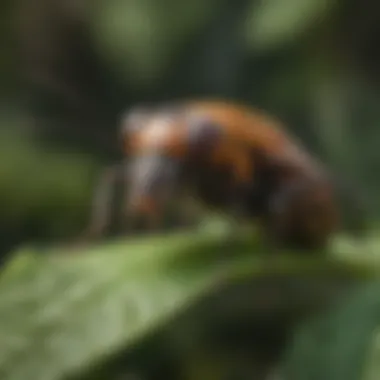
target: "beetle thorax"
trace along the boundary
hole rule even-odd
[[[184,131],[180,122],[167,115],[151,117],[142,128],[131,136],[133,142],[133,153],[137,154],[154,153],[160,153],[169,156],[178,157],[183,156],[186,146]]]
[[[166,142],[171,139],[171,137],[173,134],[173,122],[170,118],[166,117],[156,117],[149,121],[146,127],[140,134],[141,142],[143,144],[146,146],[156,146],[165,145]]]

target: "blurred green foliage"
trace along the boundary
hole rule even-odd
[[[3,2],[2,9],[3,27],[0,36],[4,41],[3,73],[4,81],[13,80],[13,88],[18,90],[18,98],[6,87],[4,108],[11,104],[14,113],[27,116],[25,126],[34,141],[45,145],[50,151],[65,152],[65,157],[51,160],[47,166],[44,159],[34,158],[33,170],[41,172],[41,184],[26,197],[8,204],[8,210],[0,220],[1,225],[7,225],[10,211],[17,221],[13,230],[3,235],[14,236],[4,247],[17,241],[37,238],[39,233],[21,227],[24,215],[21,209],[39,209],[31,219],[33,224],[43,225],[44,237],[53,238],[58,229],[60,235],[70,235],[88,211],[90,192],[86,189],[94,183],[92,175],[82,175],[82,157],[99,165],[121,157],[117,131],[118,116],[127,108],[136,103],[202,96],[228,97],[264,108],[283,119],[292,131],[298,135],[309,149],[323,159],[337,176],[347,177],[363,192],[373,216],[377,216],[380,205],[377,191],[379,184],[374,172],[380,161],[376,144],[380,137],[376,126],[380,120],[376,72],[368,70],[368,54],[358,50],[357,39],[366,44],[368,50],[377,48],[367,30],[377,31],[373,5],[365,3],[358,12],[351,1],[322,0],[286,1],[188,1],[179,3],[173,0],[141,1],[108,0],[65,2],[57,0],[19,0],[15,3]],[[24,178],[22,170],[15,167],[12,176],[4,180],[10,192],[16,195]],[[16,148],[12,159],[29,161],[30,149]],[[59,208],[76,210],[68,219],[56,216]],[[10,76],[11,67],[19,70],[19,78]],[[347,26],[355,24],[355,37]],[[61,227],[52,227],[62,218]],[[4,64],[16,60],[21,65]],[[39,201],[31,197],[38,192]]]
[[[364,379],[374,379],[379,376],[378,367],[378,343],[377,339],[379,322],[379,282],[376,281],[357,290],[344,304],[334,308],[324,315],[310,321],[297,332],[296,337],[285,361],[285,378],[292,379],[319,379],[334,380],[345,379],[349,380]]]
[[[2,249],[7,248],[6,239],[14,234],[16,230],[23,231],[26,237],[45,241],[49,236],[58,239],[77,234],[87,220],[84,216],[88,209],[92,193],[91,179],[95,179],[95,171],[96,165],[89,157],[48,150],[44,148],[40,149],[31,141],[15,133],[3,132],[0,138],[0,205],[2,212],[1,221]]]

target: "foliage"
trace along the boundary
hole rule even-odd
[[[9,230],[26,227],[43,232],[44,237],[57,237],[75,231],[84,220],[84,215],[88,208],[91,198],[91,191],[90,182],[94,175],[96,166],[87,156],[70,153],[49,151],[45,149],[40,149],[34,145],[32,141],[20,137],[15,134],[2,133],[0,140],[0,206],[2,210],[1,221],[3,227],[4,239],[6,239],[5,229]],[[86,177],[88,181],[83,181]]]
[[[226,96],[263,108],[284,120],[291,130],[301,137],[307,147],[318,154],[336,172],[361,184],[375,215],[378,209],[377,178],[371,174],[378,169],[378,92],[373,84],[365,80],[366,71],[356,66],[360,57],[351,52],[351,43],[366,45],[363,27],[351,18],[354,14],[364,18],[376,13],[370,4],[363,5],[360,13],[349,13],[353,5],[333,0],[290,0],[252,1],[165,1],[77,0],[74,5],[57,0],[19,0],[14,8],[9,0],[1,5],[1,16],[4,21],[0,36],[6,48],[0,63],[0,77],[2,84],[11,80],[10,70],[13,41],[19,39],[23,76],[27,81],[15,98],[16,108],[31,120],[26,128],[34,135],[48,137],[57,144],[48,146],[50,150],[69,151],[92,152],[95,161],[106,155],[110,162],[119,152],[116,130],[118,116],[135,103],[202,96]],[[0,201],[6,211],[0,223],[5,226],[4,242],[12,235],[12,242],[71,235],[85,217],[92,180],[92,170],[83,157],[70,158],[60,153],[49,154],[32,152],[12,141],[16,148],[1,156],[3,162],[13,161],[29,172],[39,172],[38,184],[31,183],[31,192],[19,192],[23,170],[8,171],[3,178],[5,195]],[[376,20],[363,22],[370,31]],[[368,41],[368,49],[376,51],[377,45]],[[18,92],[20,84],[14,80],[13,91]],[[17,154],[27,163],[18,163]],[[13,28],[5,28],[10,22],[14,20]],[[354,38],[350,34],[356,24]],[[3,103],[8,106],[8,94]]]
[[[359,289],[342,304],[332,310],[328,313],[309,322],[299,330],[285,360],[285,379],[300,380],[312,379],[319,380],[341,380],[374,379],[379,377],[377,359],[378,361],[378,345],[377,340],[379,324],[380,301],[379,297],[380,283],[376,281]]]
[[[213,293],[220,284],[232,284],[240,278],[301,273],[305,275],[333,273],[341,273],[358,278],[365,278],[377,271],[378,265],[359,264],[346,259],[333,261],[319,257],[300,258],[289,256],[280,257],[269,266],[262,256],[251,256],[256,249],[254,243],[244,239],[236,243],[236,249],[230,257],[223,257],[225,251],[221,235],[197,232],[130,240],[128,243],[120,241],[82,251],[56,255],[54,251],[42,256],[28,249],[21,251],[7,267],[0,278],[0,284],[1,378],[12,380],[23,379],[27,376],[30,380],[52,380],[87,371],[96,363],[101,363],[129,346],[133,346],[150,332],[167,323],[182,310],[186,309],[202,295]]]
[[[336,1],[332,1],[324,0],[320,1],[316,0],[307,0],[300,2],[296,0],[281,1],[277,0],[272,0],[260,3],[252,2],[251,11],[246,21],[247,27],[246,31],[248,46],[254,51],[266,52],[277,49],[296,43],[316,25],[329,16],[336,7]]]

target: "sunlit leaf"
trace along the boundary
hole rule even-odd
[[[326,16],[330,13],[335,4],[335,0],[268,0],[257,3],[253,2],[249,13],[246,20],[246,36],[248,45],[252,50],[259,51],[270,50],[293,42],[297,39],[312,26],[322,22]]]
[[[255,243],[243,239],[236,243],[234,252],[225,257],[225,250],[220,233],[186,233],[110,243],[82,252],[61,255],[47,254],[39,256],[27,250],[21,251],[9,265],[0,279],[0,378],[8,380],[52,380],[63,379],[65,375],[78,373],[116,353],[141,339],[181,310],[196,301],[197,297],[212,291],[217,284],[233,282],[237,278],[280,274],[305,273],[325,274],[330,271],[342,271],[360,277],[370,275],[379,268],[373,261],[357,263],[348,256],[343,259],[338,257],[333,261],[319,256],[302,258],[286,255],[279,257],[270,265],[259,255],[255,255]]]

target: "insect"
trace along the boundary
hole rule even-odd
[[[324,166],[304,149],[301,143],[287,131],[281,123],[263,112],[243,105],[221,100],[204,100],[200,101],[186,101],[152,107],[131,109],[121,118],[120,131],[126,163],[109,170],[106,179],[97,199],[97,212],[89,229],[91,236],[99,235],[106,225],[106,188],[110,188],[109,183],[117,177],[125,179],[127,191],[125,210],[128,218],[143,218],[153,225],[158,223],[168,205],[187,187],[192,189],[194,197],[207,207],[223,211],[239,221],[256,219],[263,231],[266,239],[270,245],[293,248],[324,248],[340,225],[340,215],[332,182]]]

